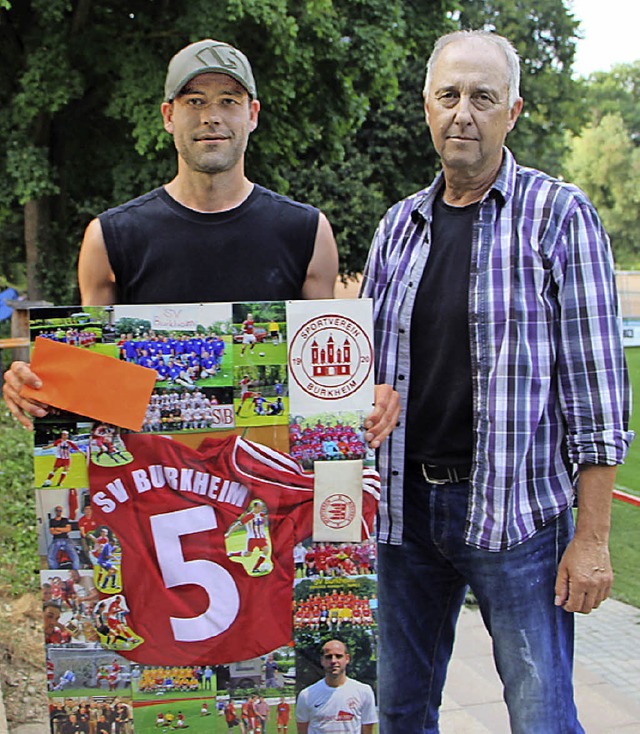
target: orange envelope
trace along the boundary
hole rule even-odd
[[[31,356],[31,368],[42,381],[43,385],[38,391],[25,385],[19,393],[24,397],[114,425],[137,431],[141,429],[144,417],[156,380],[155,370],[128,363],[78,347],[56,342],[47,338],[37,337]]]

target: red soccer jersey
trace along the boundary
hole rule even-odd
[[[285,702],[279,702],[277,705],[277,714],[279,723],[288,723],[290,710],[290,705]]]
[[[56,454],[56,458],[65,460],[70,459],[71,449],[79,452],[82,450],[73,442],[67,439],[58,438],[54,441],[53,445]]]
[[[130,464],[105,467],[90,463],[89,476],[95,520],[112,528],[122,547],[122,591],[128,605],[127,624],[144,642],[132,650],[118,650],[127,658],[149,665],[187,665],[220,664],[257,657],[290,642],[292,630],[293,545],[311,535],[314,479],[286,454],[233,436],[220,440],[206,439],[198,451],[162,436],[131,434],[123,436],[127,451],[135,458]],[[271,564],[262,573],[251,573],[248,566],[230,559],[224,532],[245,512],[256,498],[266,505],[271,546]],[[378,496],[377,474],[365,469],[363,501],[363,537],[367,537],[375,515]]]
[[[89,518],[84,515],[78,520],[78,527],[83,537],[89,533],[93,532],[97,527],[97,523],[93,517]]]

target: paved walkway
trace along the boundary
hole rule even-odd
[[[609,599],[598,610],[587,616],[576,615],[576,652],[575,675],[576,699],[581,721],[587,734],[640,734],[640,609]],[[484,628],[478,610],[464,608],[461,615],[454,654],[446,687],[441,719],[441,734],[509,734],[508,718],[501,696],[501,687],[493,662],[489,637]],[[42,721],[15,727],[9,734],[48,734],[48,728]],[[0,734],[8,732],[0,696]]]
[[[587,734],[640,734],[640,609],[609,599],[590,616],[576,615],[576,640],[575,681],[576,699],[580,720]],[[506,707],[502,701],[501,686],[491,655],[491,643],[478,611],[465,607],[461,615],[454,653],[446,687],[441,717],[441,734],[510,734]]]

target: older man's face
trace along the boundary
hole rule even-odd
[[[502,148],[507,134],[514,126],[522,106],[520,99],[510,108],[508,101],[508,69],[506,57],[500,48],[489,41],[477,37],[453,41],[442,50],[433,69],[424,109],[435,147],[442,160],[446,174],[474,178],[489,177],[499,169],[502,158]]]

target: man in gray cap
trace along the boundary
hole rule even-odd
[[[254,77],[248,60],[242,52],[223,42],[206,39],[180,49],[169,64],[161,110],[166,131],[173,137],[178,157],[178,174],[167,184],[99,215],[88,225],[80,251],[78,275],[83,305],[283,300],[305,298],[332,298],[338,267],[337,248],[329,222],[319,210],[277,194],[251,182],[245,175],[244,156],[250,134],[257,128],[260,109]],[[27,427],[31,427],[31,416],[44,417],[48,407],[18,395],[23,383],[37,388],[42,384],[25,363],[16,361],[6,373],[3,394],[11,413]],[[398,395],[388,386],[377,386],[375,409],[366,423],[367,441],[376,449],[396,424],[399,410]]]
[[[173,136],[178,158],[178,175],[166,185],[100,215],[88,227],[80,252],[79,281],[83,303],[92,304],[212,301],[276,300],[331,297],[338,270],[337,247],[327,218],[315,208],[292,201],[251,182],[245,175],[244,156],[250,134],[257,128],[260,106],[251,66],[244,53],[225,43],[207,39],[186,46],[170,60],[165,86],[165,98],[161,108],[165,130]]]

